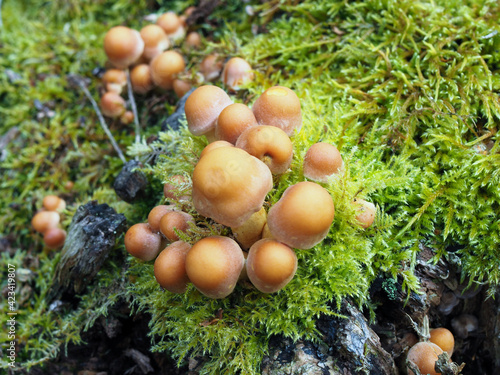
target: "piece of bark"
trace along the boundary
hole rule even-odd
[[[185,104],[187,100],[190,95],[195,89],[195,87],[186,93],[178,102],[176,106],[175,111],[162,123],[161,130],[164,131],[171,129],[172,130],[179,130],[182,120],[185,120]]]
[[[114,209],[106,204],[99,204],[94,200],[78,208],[70,224],[60,260],[56,267],[51,289],[48,295],[49,301],[60,298],[65,294],[75,294],[82,293],[100,269],[111,251],[114,247],[116,240],[126,229],[126,217],[122,214],[117,214]]]
[[[147,178],[141,171],[137,170],[141,165],[140,161],[130,160],[125,164],[114,182],[113,187],[117,195],[126,202],[131,203],[142,196],[147,186],[148,182]]]
[[[190,26],[196,24],[200,21],[205,20],[215,9],[219,4],[219,0],[201,0],[199,4],[191,14],[186,20],[186,24]]]

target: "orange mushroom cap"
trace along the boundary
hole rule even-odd
[[[100,103],[100,107],[103,114],[108,117],[115,118],[119,117],[126,112],[125,101],[122,97],[114,92],[106,92],[101,98]]]
[[[164,30],[160,26],[153,24],[149,24],[141,29],[140,34],[144,42],[144,48],[143,57],[149,61],[170,47],[170,42],[168,37]]]
[[[224,108],[220,113],[217,119],[215,130],[216,139],[227,141],[235,145],[240,135],[246,130],[251,127],[257,126],[257,121],[251,109],[246,105],[239,103],[233,103]]]
[[[435,368],[435,364],[438,359],[438,356],[444,352],[440,347],[433,343],[429,342],[419,342],[410,348],[407,355],[407,360],[413,363],[419,370],[421,374],[437,375],[441,373],[436,372]],[[408,372],[409,375],[414,375],[414,372],[409,369]]]
[[[110,29],[106,34],[104,40],[104,50],[110,62],[118,68],[124,69],[133,64],[137,60],[139,59],[143,52],[144,48],[144,43],[138,31],[122,26],[117,26]]]
[[[132,69],[130,73],[130,78],[132,86],[133,91],[140,94],[145,94],[149,91],[154,87],[154,83],[152,78],[151,69],[148,64],[139,64]]]
[[[304,159],[303,170],[304,176],[309,179],[318,182],[327,183],[329,177],[339,172],[343,164],[343,160],[339,151],[334,145],[323,142],[319,142],[312,145],[307,151]]]
[[[442,350],[447,352],[450,357],[452,356],[454,349],[455,339],[454,341],[454,336],[451,331],[443,327],[432,329],[430,331],[430,337],[429,341],[439,346]]]
[[[60,222],[60,216],[58,212],[52,211],[40,211],[33,216],[31,223],[34,230],[40,233],[44,234],[48,230],[52,228],[56,228]]]
[[[163,288],[173,293],[184,293],[189,282],[189,279],[187,275],[185,265],[187,253],[191,249],[191,245],[182,241],[176,241],[171,244],[161,251],[154,263],[154,274],[157,281]]]
[[[66,236],[66,231],[60,228],[54,227],[56,228],[51,228],[47,230],[44,234],[44,242],[47,247],[51,249],[57,249],[63,246],[65,242]]]
[[[144,261],[149,261],[154,259],[161,250],[162,242],[160,234],[153,232],[150,226],[145,223],[138,223],[129,228],[125,235],[125,247],[129,254]]]
[[[150,64],[151,72],[154,83],[158,86],[165,89],[173,89],[173,82],[176,77],[176,75],[184,71],[185,67],[184,58],[178,52],[172,51],[165,51],[154,58]]]
[[[247,61],[239,57],[234,57],[226,62],[222,75],[223,83],[229,90],[233,91],[237,91],[241,89],[241,87],[247,84],[253,80],[255,76],[251,66]]]

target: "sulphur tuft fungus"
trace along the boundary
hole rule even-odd
[[[172,51],[165,51],[154,58],[150,63],[151,73],[154,83],[158,86],[164,89],[172,89],[174,80],[178,74],[184,71],[185,67],[184,58],[178,52]]]
[[[228,141],[234,145],[242,133],[246,130],[257,125],[257,121],[251,109],[246,105],[239,103],[233,103],[224,108],[220,113],[217,119],[215,130],[215,135],[216,139]]]
[[[191,245],[182,241],[176,241],[171,244],[161,251],[154,263],[154,275],[158,283],[163,288],[173,293],[185,293],[189,279],[187,275],[185,266],[187,253],[191,249]]]
[[[149,225],[145,223],[138,223],[129,228],[125,235],[125,247],[129,254],[144,261],[148,261],[152,260],[157,256],[161,249],[162,243],[161,235],[153,231]]]

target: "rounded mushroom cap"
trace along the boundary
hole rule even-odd
[[[295,253],[291,248],[284,244],[271,239],[261,239],[251,246],[246,263],[247,273],[250,280],[255,287],[260,291],[264,293],[273,293],[283,288],[294,276],[297,268],[297,258]]]
[[[311,146],[306,153],[303,166],[303,173],[305,177],[314,181],[324,183],[328,182],[329,177],[339,172],[343,164],[342,156],[337,148],[333,145],[323,142],[318,142]]]
[[[257,121],[251,109],[246,105],[239,103],[233,103],[224,108],[220,113],[217,119],[215,130],[216,139],[228,141],[234,145],[242,133],[249,128],[257,125]]]
[[[240,148],[264,162],[269,168],[272,174],[281,174],[286,172],[292,162],[293,154],[293,146],[291,140],[285,132],[279,128],[273,126],[259,125],[247,129],[241,134],[236,143],[236,147]]]
[[[201,45],[201,37],[199,33],[198,32],[192,31],[191,33],[190,31],[186,37],[186,42],[185,40],[186,45],[192,48],[199,48]]]
[[[173,12],[169,11],[171,12],[167,12],[162,15],[157,19],[156,24],[160,26],[164,31],[166,34],[170,35],[176,33],[181,26],[182,28],[182,24],[181,21],[177,15]]]
[[[437,375],[438,374],[434,369],[436,361],[438,360],[438,355],[442,354],[443,350],[436,345],[430,342],[419,342],[410,348],[407,357],[407,361],[412,361],[419,370],[421,374]],[[408,371],[409,375],[414,375],[414,372],[409,369]]]
[[[126,106],[125,100],[119,95],[114,92],[107,92],[100,98],[100,107],[104,115],[111,118],[115,118],[119,117],[126,112],[125,104]]]
[[[193,172],[193,203],[198,213],[228,227],[238,227],[248,220],[253,213],[259,211],[263,205],[266,196],[273,186],[272,176],[266,165],[243,150],[233,147],[223,147],[213,150],[200,159]]]
[[[161,231],[160,230],[160,219],[168,213],[176,210],[176,207],[173,205],[158,205],[151,210],[148,215],[148,223],[152,231],[157,232]]]
[[[172,51],[165,51],[154,58],[150,63],[151,73],[154,83],[158,86],[165,89],[172,89],[174,80],[177,74],[182,72],[185,68],[185,63],[183,57],[178,52]]]
[[[430,342],[431,342],[439,346],[442,350],[447,352],[450,357],[452,356],[454,348],[454,336],[451,331],[443,327],[430,330]]]
[[[199,72],[203,74],[204,80],[209,82],[217,79],[220,75],[221,71],[223,67],[223,62],[217,54],[209,54],[202,60],[199,67]]]
[[[123,70],[119,69],[109,69],[102,75],[102,81],[105,86],[106,91],[111,91],[121,95],[122,89],[127,85],[127,81],[126,74]]]
[[[262,238],[262,232],[264,227],[267,222],[267,214],[263,206],[259,211],[252,214],[248,220],[242,225],[238,227],[231,228],[234,236],[236,240],[241,246],[245,250],[251,247],[255,243]]]
[[[185,106],[185,114],[189,130],[194,135],[202,135],[214,131],[217,118],[223,109],[232,103],[231,99],[224,90],[216,86],[209,85],[205,85],[199,87],[192,92],[186,101]]]
[[[66,238],[66,231],[60,228],[56,227],[55,228],[51,228],[44,232],[44,241],[46,246],[51,249],[57,249],[63,246]]]
[[[195,243],[187,255],[186,260],[186,271],[190,280],[201,293],[210,298],[223,298],[229,295],[233,291],[238,279],[244,265],[244,258],[242,250],[236,242],[228,237],[216,236],[209,236]]]
[[[355,199],[352,203],[355,207],[356,213],[357,211],[356,219],[361,226],[361,227],[366,229],[372,225],[375,219],[376,209],[375,205],[373,203],[366,201],[362,199]]]
[[[118,68],[126,68],[139,59],[143,52],[144,48],[144,43],[138,31],[122,26],[117,26],[110,29],[106,34],[104,40],[104,50],[110,62]]]
[[[288,136],[292,136],[295,130],[300,131],[302,120],[300,101],[296,94],[290,88],[279,86],[273,86],[265,91],[255,102],[252,109],[259,124],[275,126],[282,129]]]
[[[223,140],[219,140],[208,144],[201,152],[199,157],[201,158],[209,152],[218,148],[223,147],[234,147],[234,145],[228,142]]]
[[[284,243],[293,248],[303,249],[307,249],[311,248],[323,240],[327,235],[334,218],[335,211],[332,198],[327,190],[314,182],[300,182],[287,188],[278,202],[269,210],[268,217],[268,226],[272,235],[276,240]]]
[[[143,55],[147,60],[151,60],[162,52],[169,48],[170,44],[168,37],[163,28],[157,25],[153,24],[149,24],[141,29],[140,35],[144,42],[144,50]]]
[[[130,73],[130,78],[132,86],[134,92],[141,94],[144,94],[151,90],[154,86],[153,80],[152,78],[150,66],[147,64],[139,64],[132,69]]]
[[[43,198],[42,204],[45,209],[51,211],[60,211],[64,210],[66,206],[66,202],[61,198],[55,195],[48,195]]]
[[[190,215],[184,212],[176,211],[172,211],[163,216],[160,220],[160,230],[163,235],[170,241],[178,241],[179,239],[178,235],[175,233],[174,229],[184,233],[189,229],[191,223],[195,224],[194,218]]]
[[[223,82],[226,87],[230,90],[235,91],[239,90],[241,86],[245,85],[253,80],[255,75],[249,63],[245,60],[239,57],[234,57],[226,62],[222,75]]]
[[[31,223],[34,230],[40,233],[44,234],[48,230],[52,228],[56,228],[60,222],[60,216],[58,212],[52,211],[40,211],[33,216]]]
[[[181,185],[189,183],[185,176],[181,175],[175,175],[168,179],[171,181],[164,184],[163,189],[164,197],[169,200],[178,201],[189,200],[189,196],[183,195],[183,189]]]
[[[187,275],[185,265],[187,253],[191,249],[191,245],[182,241],[176,241],[171,244],[161,251],[154,263],[154,274],[157,281],[163,288],[173,293],[184,293],[189,282],[189,279]]]
[[[155,258],[160,251],[162,243],[160,234],[153,232],[148,224],[144,223],[138,223],[129,228],[125,235],[125,247],[129,254],[144,261],[149,261]]]
[[[173,84],[173,89],[178,98],[182,98],[192,87],[192,84],[184,80],[180,79],[174,79]]]

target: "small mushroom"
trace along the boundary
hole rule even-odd
[[[149,61],[160,54],[164,51],[168,49],[170,45],[169,39],[163,28],[157,25],[153,24],[149,24],[141,29],[140,35],[144,42],[144,48],[143,57],[148,61]]]
[[[300,131],[302,120],[300,101],[296,94],[289,88],[281,86],[273,86],[260,95],[255,102],[252,109],[259,124],[275,126],[283,130],[288,136],[292,136],[295,131]]]
[[[261,239],[252,245],[249,251],[246,266],[248,277],[254,286],[260,291],[264,293],[273,293],[281,289],[288,284],[295,274],[297,267],[297,258],[295,253],[291,248],[284,244],[270,239]]]
[[[444,352],[440,347],[433,343],[429,342],[419,342],[410,348],[407,355],[407,362],[411,362],[415,366],[417,367],[421,374],[436,375],[438,374],[435,369],[435,364],[438,359],[438,356]],[[415,375],[411,369],[408,369],[408,375]]]
[[[226,62],[222,75],[223,83],[230,91],[237,91],[241,89],[241,87],[246,85],[253,80],[255,76],[251,66],[247,61],[239,57],[233,57]]]
[[[216,139],[227,141],[235,145],[240,135],[246,130],[257,125],[257,121],[251,109],[246,105],[239,103],[233,103],[224,108],[220,113],[217,119],[215,130]]]
[[[66,202],[61,198],[55,195],[48,195],[43,198],[42,205],[46,210],[51,211],[55,211],[59,212],[63,211],[66,207]]]
[[[104,40],[104,50],[110,62],[117,68],[124,69],[130,66],[140,58],[144,49],[144,43],[138,31],[122,26],[117,26],[110,29],[106,34]]]
[[[151,90],[155,86],[152,78],[151,69],[148,64],[139,64],[132,69],[130,73],[130,79],[132,86],[133,91],[139,94],[145,94]]]
[[[191,249],[191,245],[182,241],[176,241],[171,244],[161,251],[154,263],[154,274],[157,281],[163,288],[173,293],[184,293],[189,282],[185,266],[187,253]]]
[[[180,79],[176,78],[173,82],[173,89],[178,98],[182,98],[192,87],[192,84],[184,79]]]
[[[186,272],[189,279],[201,293],[210,298],[224,298],[233,292],[244,265],[244,258],[242,250],[236,242],[228,237],[216,236],[211,236],[203,239],[194,244],[188,253],[186,259]]]
[[[293,155],[293,146],[289,137],[282,129],[273,126],[259,125],[248,128],[241,134],[236,143],[236,147],[243,149],[252,155],[264,162],[269,168],[272,174],[276,175],[285,173],[288,169],[292,161]]]
[[[173,12],[166,12],[157,19],[156,24],[160,26],[164,30],[168,37],[174,41],[178,40],[184,37],[185,33],[185,29],[180,18]]]
[[[351,203],[355,206],[356,216],[355,218],[361,227],[365,229],[371,226],[375,220],[376,208],[374,204],[370,202],[358,198]]]
[[[183,202],[181,201],[189,200],[189,196],[183,194],[183,190],[182,185],[189,183],[185,176],[181,175],[175,175],[170,177],[168,182],[164,184],[163,189],[164,196],[167,200],[174,201],[178,201]]]
[[[233,147],[221,147],[209,152],[200,159],[193,172],[193,204],[199,214],[208,217],[221,224],[231,227],[238,227],[248,220],[252,214],[260,210],[263,205],[266,196],[273,186],[272,176],[266,165],[243,150]]]
[[[189,129],[192,134],[197,136],[206,135],[209,140],[214,138],[216,120],[223,109],[233,103],[225,91],[216,86],[207,85],[203,85],[194,90],[187,99],[185,105],[185,113],[188,126]]]
[[[106,91],[110,92],[114,92],[117,94],[121,94],[124,88],[127,84],[127,80],[125,71],[118,69],[109,69],[102,75],[102,81],[105,87]]]
[[[198,32],[192,31],[187,34],[185,42],[188,47],[193,48],[197,48],[201,47],[201,42],[202,42],[200,34]]]
[[[176,210],[177,208],[173,205],[158,205],[151,210],[148,215],[148,223],[150,227],[153,232],[159,232],[160,230],[160,219],[168,213]]]
[[[52,211],[41,211],[33,216],[31,223],[34,230],[40,233],[44,234],[48,230],[52,228],[56,228],[60,222],[60,216],[58,212]]]
[[[113,118],[118,118],[126,112],[125,101],[121,96],[113,92],[107,92],[101,97],[100,102],[100,107],[103,114],[108,117]]]
[[[47,247],[51,249],[57,249],[63,246],[66,238],[66,231],[60,228],[56,227],[55,228],[51,228],[44,232],[44,242]]]
[[[238,227],[231,228],[236,241],[240,244],[243,249],[248,249],[256,242],[262,238],[262,232],[265,225],[267,221],[267,214],[263,206],[259,211],[251,215],[249,219],[245,223]]]
[[[154,58],[150,63],[151,73],[154,83],[158,86],[164,89],[172,89],[174,80],[178,74],[184,71],[185,67],[184,58],[178,52],[172,51],[165,51]]]
[[[452,356],[454,349],[454,343],[455,343],[453,334],[447,329],[443,327],[432,329],[430,331],[430,336],[429,341],[435,344],[440,347],[443,351],[447,352],[450,357]]]
[[[190,215],[184,212],[176,211],[172,211],[164,215],[160,220],[160,232],[170,241],[177,241],[180,239],[174,229],[176,229],[180,232],[186,233],[190,227],[190,223],[195,224],[194,218]]]
[[[327,235],[334,218],[335,212],[333,200],[328,191],[316,183],[304,181],[291,186],[287,188],[278,202],[271,207],[268,214],[268,222],[269,229],[272,235],[276,240],[284,243],[293,248],[303,249],[307,249],[311,248],[323,240]]]
[[[303,164],[303,173],[306,178],[317,182],[326,183],[330,177],[339,172],[343,165],[343,161],[340,152],[334,145],[324,142],[318,142],[311,146],[306,153]]]
[[[138,223],[129,228],[125,235],[125,247],[129,254],[144,261],[149,261],[154,259],[161,250],[162,242],[161,235],[153,231],[149,225],[145,223]]]
[[[202,60],[199,67],[199,72],[203,75],[205,82],[211,82],[216,80],[220,75],[223,67],[223,63],[218,54],[209,54]]]

